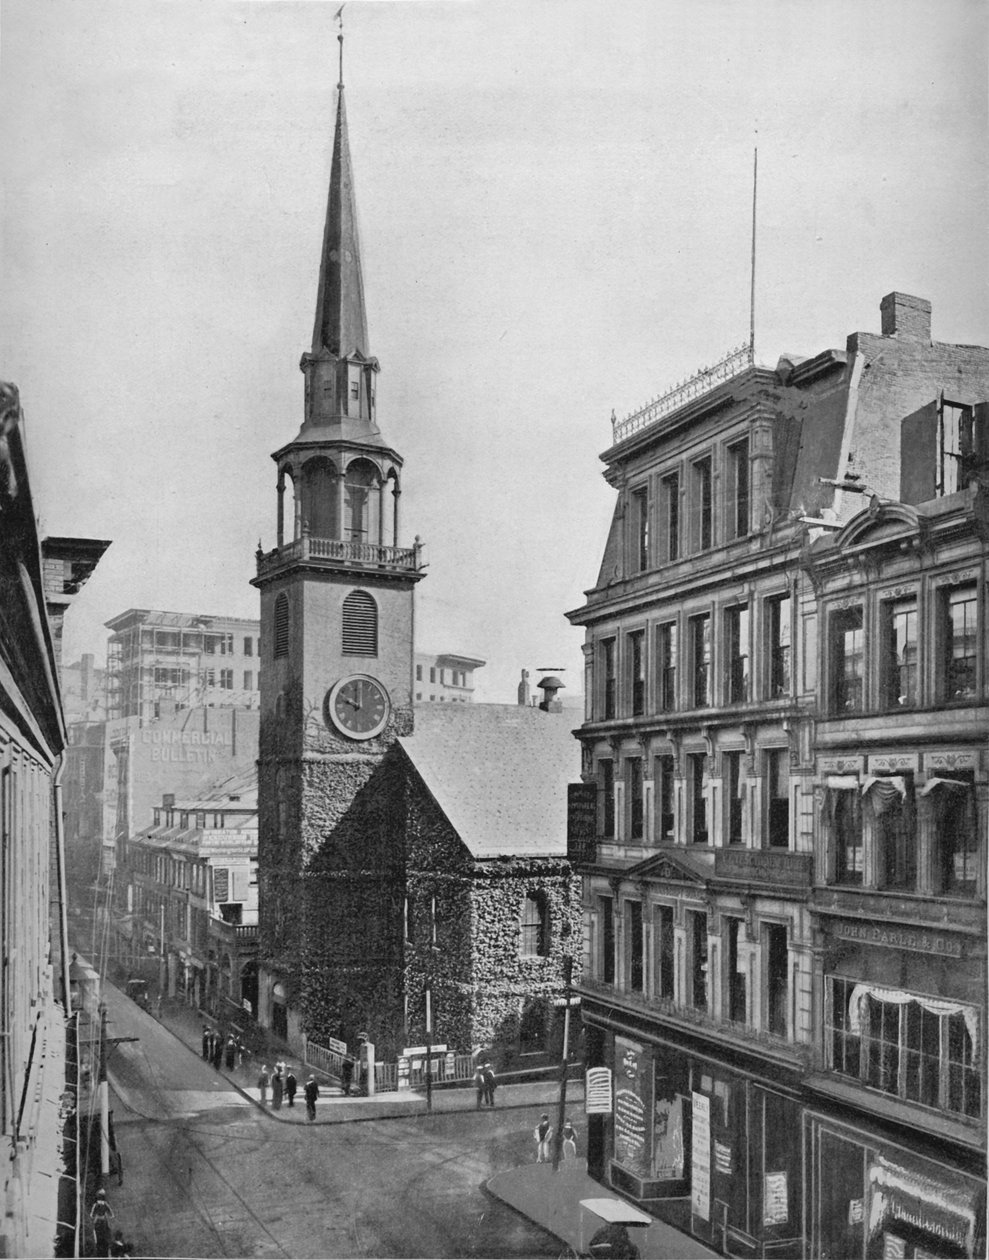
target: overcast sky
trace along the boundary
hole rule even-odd
[[[562,667],[570,691],[581,689],[581,634],[563,619],[595,581],[613,503],[598,456],[610,443],[612,409],[622,416],[748,338],[753,145],[760,148],[756,344],[758,361],[842,346],[852,330],[879,330],[879,299],[894,288],[931,299],[935,339],[988,344],[986,6],[979,0],[738,0],[349,2],[345,11],[348,117],[360,219],[371,350],[381,360],[377,413],[384,436],[404,457],[403,542],[423,536],[430,574],[417,588],[419,647],[485,657],[477,698],[513,701],[520,668]],[[187,3],[138,0],[3,0],[0,73],[4,191],[1,377],[20,386],[35,501],[44,532],[114,540],[65,625],[66,660],[105,651],[104,620],[132,606],[255,617],[254,547],[275,545],[275,468],[269,454],[294,436],[302,420],[303,379],[297,365],[311,334],[332,140],[338,0]]]

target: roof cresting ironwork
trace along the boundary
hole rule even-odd
[[[687,402],[701,396],[717,385],[726,382],[752,366],[754,362],[753,346],[750,341],[731,350],[717,363],[700,369],[697,373],[678,384],[643,407],[619,420],[612,418],[613,440],[616,444],[676,410]]]

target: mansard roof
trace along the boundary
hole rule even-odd
[[[433,703],[416,709],[414,734],[398,741],[419,777],[473,858],[485,859],[520,856],[567,857],[567,785],[580,779],[580,748],[572,733],[573,715],[543,712],[539,708],[507,705]]]

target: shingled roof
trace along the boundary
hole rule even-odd
[[[398,741],[423,782],[472,856],[482,859],[509,856],[567,856],[567,785],[580,779],[580,748],[572,733],[574,714],[545,712],[533,707],[479,704],[435,704],[416,708],[415,733]]]

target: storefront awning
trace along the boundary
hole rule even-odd
[[[906,1167],[878,1155],[868,1169],[871,1202],[869,1222],[870,1233],[874,1233],[893,1218],[960,1247],[971,1257],[973,1253],[979,1195],[976,1189],[949,1183],[950,1174],[944,1169],[940,1176],[931,1175],[935,1166],[929,1165],[923,1169]]]

